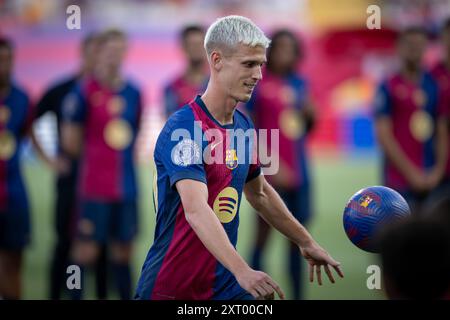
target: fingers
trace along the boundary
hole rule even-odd
[[[318,283],[321,287],[322,284],[321,271],[321,267],[322,266],[318,265],[316,267],[316,272]]]
[[[256,299],[258,299],[259,295],[259,293],[254,289],[249,289],[248,292]]]
[[[269,277],[268,281],[267,281],[270,286],[275,290],[280,298],[284,300],[285,299],[285,295],[281,288],[280,287],[276,282]]]
[[[328,265],[325,265],[324,268],[326,273],[328,277],[331,282],[331,283],[335,283],[335,280]]]
[[[341,278],[344,278],[344,275],[341,269],[340,270],[340,265],[336,265],[338,266],[333,266],[333,267]]]
[[[321,265],[309,264],[309,280],[310,282],[314,282],[314,274],[316,274],[317,280],[319,285],[323,284],[322,280]],[[335,283],[335,279],[328,264],[324,264],[324,269],[331,283]],[[335,265],[337,266],[333,266],[333,267],[341,278],[345,277],[344,276],[342,271],[341,270],[339,265]]]
[[[264,299],[264,297],[273,293],[273,290],[267,283],[263,282],[255,286],[255,288],[258,292],[259,293],[259,297],[257,298]]]

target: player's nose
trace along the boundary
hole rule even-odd
[[[259,66],[257,66],[254,70],[252,77],[254,80],[258,81],[262,79],[262,68]]]

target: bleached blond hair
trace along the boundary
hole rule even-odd
[[[211,53],[216,49],[232,48],[240,44],[247,45],[253,47],[260,46],[267,49],[270,44],[270,40],[265,36],[264,32],[249,19],[243,16],[232,15],[220,18],[213,23],[207,30],[204,41],[204,46],[209,60],[209,58]]]

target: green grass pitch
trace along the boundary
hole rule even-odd
[[[321,288],[317,283],[311,284],[305,280],[305,299],[384,299],[382,290],[369,290],[365,284],[369,276],[366,272],[368,266],[377,263],[376,255],[365,253],[352,245],[345,235],[342,224],[342,211],[349,197],[358,190],[367,186],[379,184],[378,164],[369,157],[351,159],[334,157],[332,160],[319,157],[313,161],[312,174],[314,185],[314,216],[308,228],[318,242],[336,259],[342,263],[345,279],[340,279],[333,285],[326,280]],[[27,185],[32,211],[32,241],[25,254],[23,278],[23,298],[28,299],[48,299],[48,287],[49,265],[54,242],[53,211],[54,190],[53,175],[40,163],[23,165],[23,170]],[[135,252],[133,260],[134,282],[136,282],[143,262],[153,239],[155,216],[151,199],[151,188],[152,174],[150,165],[141,165],[139,169],[140,193],[140,232],[135,245]],[[290,298],[290,291],[288,271],[285,265],[287,256],[287,241],[275,231],[271,236],[264,262],[268,272],[281,286]],[[248,203],[244,201],[240,212],[241,222],[239,233],[238,251],[248,260],[254,235],[253,224],[255,217]],[[93,286],[88,274],[85,289],[87,299],[94,299]],[[118,298],[113,292],[109,298]],[[114,287],[111,281],[110,290]]]

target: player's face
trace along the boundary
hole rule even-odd
[[[99,46],[98,47],[98,42],[99,41],[93,40],[88,43],[87,43],[83,49],[83,58],[85,67],[90,71],[92,71],[98,60],[98,52]]]
[[[266,49],[260,46],[252,47],[240,44],[228,54],[223,57],[223,65],[219,73],[220,82],[225,86],[227,92],[230,97],[237,101],[246,102],[251,98],[251,95],[258,81],[262,79],[262,66],[266,61]]]
[[[275,69],[282,71],[290,71],[295,65],[297,61],[297,57],[295,45],[292,38],[286,35],[280,37],[277,41],[276,47],[272,48],[272,52],[271,57],[272,61],[271,62]]]
[[[12,53],[10,49],[5,47],[0,47],[0,81],[1,83],[5,83],[9,82],[12,66]]]
[[[419,66],[421,64],[424,53],[426,48],[427,42],[425,35],[418,33],[413,33],[404,35],[399,44],[399,51],[400,57],[402,61],[408,64]]]
[[[189,63],[194,65],[203,64],[206,57],[204,47],[203,48],[204,34],[201,32],[189,32],[183,42],[183,48]]]
[[[113,38],[108,40],[100,46],[99,54],[98,59],[99,64],[101,64],[107,69],[119,70],[125,56],[126,52],[126,43],[125,39],[117,37],[118,38]]]

